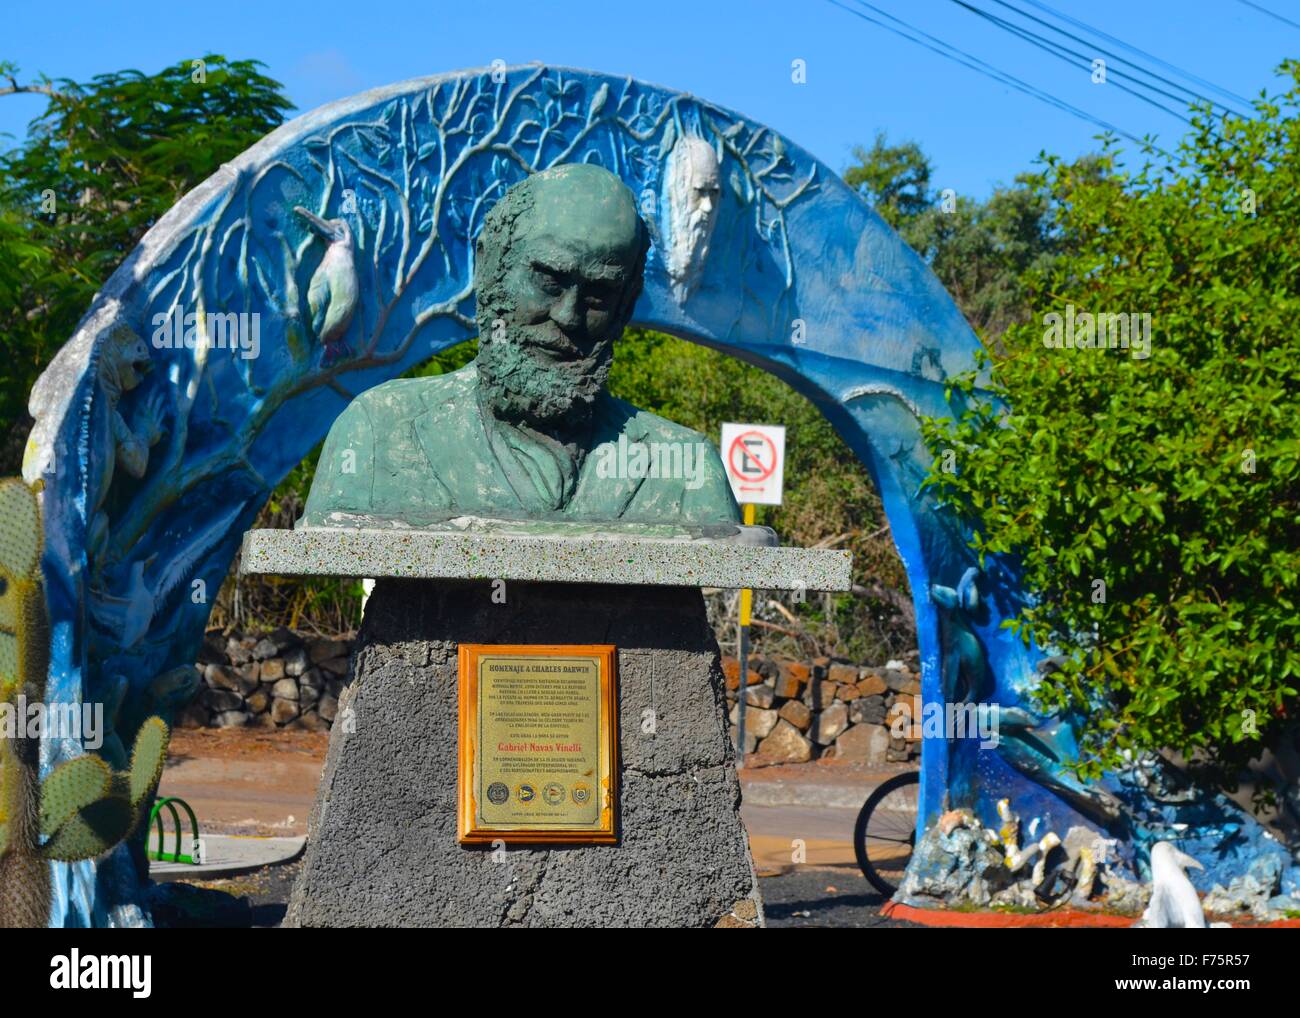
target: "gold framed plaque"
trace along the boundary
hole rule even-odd
[[[615,843],[614,821],[617,786],[615,679],[615,647],[607,645],[459,645],[459,784],[458,833],[460,843]]]

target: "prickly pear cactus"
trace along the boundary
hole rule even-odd
[[[12,730],[0,726],[0,926],[39,927],[48,924],[50,881],[48,864],[37,855],[40,806],[38,778],[39,740],[22,737],[16,703],[20,695],[35,703],[43,702],[48,660],[48,634],[40,565],[43,542],[40,511],[36,493],[17,479],[0,480],[0,706],[8,705]]]
[[[52,770],[42,783],[39,779],[39,739],[26,737],[24,712],[17,709],[20,695],[28,705],[44,703],[48,658],[48,626],[40,569],[42,526],[37,494],[17,479],[0,480],[0,706],[7,706],[14,730],[10,731],[0,716],[0,926],[37,927],[47,924],[50,905],[49,860],[76,861],[104,854],[137,829],[161,778],[170,732],[160,717],[149,717],[139,729],[127,771],[114,771],[103,758],[89,754],[63,762]]]
[[[170,733],[168,727],[160,718],[155,716],[146,720],[137,734],[132,753],[127,789],[128,797],[133,806],[139,808],[149,801],[160,780],[165,762]]]
[[[96,756],[87,755],[67,761],[54,769],[40,786],[40,823],[42,834],[49,836],[62,827],[82,810],[98,800],[106,797],[112,785],[112,771],[104,761]]]
[[[159,717],[150,717],[142,726],[135,741],[129,772],[113,772],[101,758],[89,756],[67,761],[55,768],[41,785],[41,832],[49,839],[41,851],[45,858],[71,862],[100,855],[134,832],[141,820],[160,779],[165,761],[170,731]]]

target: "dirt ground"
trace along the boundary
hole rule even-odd
[[[307,820],[318,786],[329,738],[327,733],[249,728],[208,729],[180,728],[173,733],[159,794],[183,798],[194,808],[204,829],[214,833],[273,836],[278,835],[306,835]]]
[[[882,919],[878,912],[883,902],[865,881],[855,864],[851,839],[857,807],[816,803],[823,796],[835,802],[864,801],[874,786],[895,772],[827,763],[744,769],[741,780],[747,788],[767,782],[813,792],[810,805],[745,805],[742,810],[771,926],[828,926],[851,927],[912,924]],[[328,746],[328,733],[250,728],[186,729],[174,731],[159,794],[183,798],[195,809],[203,829],[212,833],[273,836],[305,834]],[[253,926],[272,927],[280,923],[300,862],[225,879],[193,883],[249,900]]]
[[[315,796],[328,745],[329,733],[251,728],[181,728],[174,731],[159,794],[182,797],[194,807],[204,828],[219,834],[305,835],[307,819]],[[819,761],[810,764],[744,768],[740,775],[747,790],[761,784],[790,785],[835,797],[835,805],[822,804],[817,794],[801,799],[804,806],[745,806],[756,861],[771,869],[789,861],[790,839],[804,840],[809,865],[852,864],[852,825],[857,807],[879,783],[898,771]],[[838,804],[852,800],[852,808]]]

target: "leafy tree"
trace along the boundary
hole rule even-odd
[[[781,507],[759,507],[758,522],[772,526],[789,543],[847,548],[853,553],[856,596],[810,597],[806,603],[783,599],[784,610],[758,616],[769,623],[768,633],[804,626],[807,636],[800,645],[805,651],[811,646],[867,661],[900,654],[916,645],[906,575],[890,539],[881,501],[864,468],[813,404],[783,382],[759,368],[719,352],[655,332],[632,330],[618,343],[609,385],[614,394],[636,405],[700,431],[716,443],[723,421],[747,421],[785,425],[787,433],[784,503]]]
[[[1231,785],[1236,769],[1277,739],[1298,710],[1300,611],[1300,341],[1295,326],[1300,317],[1300,119],[1300,64],[1288,63],[1288,89],[1247,119],[1194,109],[1193,128],[1169,158],[1127,171],[1109,138],[1100,164],[1073,166],[1049,158],[1033,183],[1051,209],[1062,253],[1026,277],[1035,318],[1009,329],[985,359],[993,400],[967,409],[955,423],[933,420],[925,428],[931,449],[957,451],[957,473],[934,470],[928,483],[973,522],[978,553],[1016,555],[1035,598],[1011,624],[1024,639],[1067,655],[1063,669],[1043,679],[1037,698],[1047,710],[1076,706],[1091,718],[1083,740],[1088,775],[1121,764],[1128,751],[1171,750],[1205,767],[1207,775]],[[1150,350],[1055,348],[1058,315],[1076,320],[1075,338],[1085,338],[1083,313],[1150,314]],[[953,387],[969,397],[976,379],[966,375]]]
[[[930,187],[932,167],[929,159],[914,141],[894,146],[889,145],[884,132],[878,132],[870,149],[857,145],[852,151],[857,162],[843,173],[845,182],[867,200],[884,220],[897,229],[904,223],[916,218],[933,203]]]
[[[0,331],[8,353],[0,367],[0,420],[16,433],[27,430],[26,396],[39,373],[73,330],[96,292],[148,229],[182,196],[283,121],[290,104],[279,83],[261,74],[257,61],[234,61],[211,53],[198,61],[185,60],[154,75],[131,71],[100,75],[85,83],[47,79],[21,86],[14,65],[0,64],[1,95],[35,91],[49,97],[47,109],[31,123],[26,143],[0,155]],[[17,469],[11,453],[0,467],[5,473]]]
[[[1050,205],[1045,196],[1029,187],[1021,176],[1014,187],[998,189],[984,202],[957,195],[948,208],[940,202],[930,206],[902,227],[903,239],[927,261],[977,333],[989,337],[999,337],[1008,326],[1027,317],[1029,310],[1024,280],[1027,273],[1045,268],[1057,253],[1059,240],[1050,228]]]

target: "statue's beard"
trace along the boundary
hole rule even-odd
[[[714,219],[711,213],[698,209],[693,209],[684,225],[686,238],[691,260],[702,260],[707,254],[714,223]]]
[[[715,219],[714,214],[693,206],[677,212],[672,221],[673,233],[668,256],[670,275],[680,289],[697,278],[708,255]]]
[[[530,340],[531,328],[512,329],[510,337],[481,340],[477,361],[480,389],[488,410],[499,420],[540,431],[562,440],[568,437],[565,433],[588,423],[596,400],[605,386],[612,362],[612,342],[600,342],[588,356],[563,359]],[[490,325],[479,333],[485,338],[493,335]],[[554,327],[543,325],[534,328],[540,330]]]

